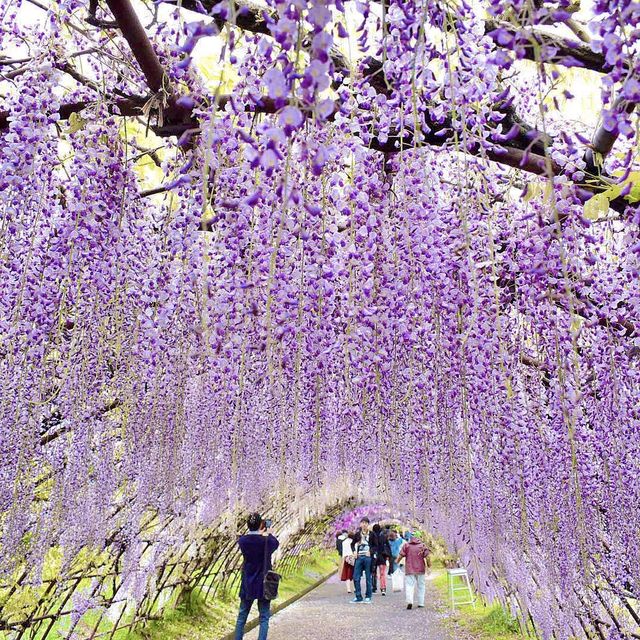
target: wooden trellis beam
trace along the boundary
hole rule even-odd
[[[492,39],[498,48],[505,48],[498,40],[497,29],[502,28],[522,42],[523,57],[534,62],[538,54],[537,49],[544,48],[555,51],[553,58],[545,61],[556,65],[570,64],[601,73],[606,73],[606,60],[602,53],[593,51],[591,47],[584,43],[546,32],[538,28],[519,27],[507,22],[503,22],[493,19],[485,19],[484,24],[484,33]],[[237,0],[229,3],[230,15],[223,18],[216,12],[224,3],[220,0],[165,0],[166,4],[178,5],[185,9],[200,13],[203,7],[219,25],[235,17],[235,24],[243,30],[270,35],[267,18],[275,19],[275,15],[268,13],[268,9],[250,0]],[[455,15],[447,13],[453,24],[456,19]]]
[[[109,7],[124,37],[127,41],[144,75],[149,88],[156,93],[168,88],[168,81],[164,70],[138,17],[129,0],[106,0]]]
[[[482,149],[476,142],[460,150],[465,153],[482,156],[496,163],[520,169],[527,172],[550,177],[561,174],[563,170],[546,156],[544,135],[521,123],[521,131],[515,144],[495,144],[491,149]],[[231,15],[216,16],[217,21],[230,21],[243,29],[258,33],[269,33],[268,20],[274,16],[268,16],[265,9],[249,1],[236,2],[224,9]],[[443,146],[456,137],[447,120],[442,123],[431,120],[427,124],[429,131],[423,133],[419,144],[428,144],[432,146]],[[383,143],[375,136],[370,143],[370,148],[385,152],[395,152],[416,146],[413,133],[409,132],[402,135],[391,135]],[[574,53],[583,49],[582,54],[585,58],[590,47],[543,34],[537,34],[542,41],[563,51],[568,48]],[[169,0],[185,8],[199,11],[202,6],[211,13],[222,4],[217,0]],[[611,141],[611,136],[604,128],[596,134],[596,142],[602,150],[595,147],[599,152],[610,150],[616,140]],[[181,129],[193,128],[195,123],[184,116],[183,124],[176,127],[170,123],[165,132],[171,135],[180,135]],[[341,53],[331,55],[336,69],[348,71],[348,63]],[[610,202],[611,208],[621,213],[626,209],[627,201],[623,198]],[[368,74],[373,76],[383,69],[379,61],[371,59]],[[263,105],[265,114],[276,110],[266,100]],[[108,0],[110,4],[129,4],[128,0]],[[488,20],[486,25],[487,32],[494,30],[495,25]],[[520,121],[514,114],[507,114],[507,121]],[[586,192],[597,192],[598,186],[588,186]],[[530,55],[538,55],[533,47]],[[134,51],[134,55],[139,59],[141,54]],[[256,111],[263,110],[257,105]],[[120,18],[114,14],[119,23]],[[161,193],[161,189],[153,192]]]
[[[591,47],[584,43],[569,39],[534,28],[524,27],[517,27],[510,23],[506,23],[491,19],[487,19],[484,24],[485,35],[489,36],[498,48],[504,48],[498,39],[498,30],[502,29],[518,39],[522,44],[523,58],[532,61],[539,61],[539,49],[554,50],[554,56],[541,62],[563,66],[576,66],[599,73],[606,73],[607,68],[606,59],[602,53],[593,51]]]
[[[103,550],[111,554],[98,565],[89,563],[74,571],[69,571],[53,578],[39,582],[25,581],[28,570],[11,585],[3,586],[10,590],[4,600],[5,605],[15,594],[17,589],[41,585],[45,587],[37,601],[25,609],[23,617],[13,619],[3,615],[0,608],[0,630],[14,633],[17,638],[30,637],[35,633],[44,640],[50,636],[56,622],[79,613],[75,605],[69,602],[85,580],[94,580],[91,597],[100,597],[104,606],[94,622],[91,637],[113,637],[115,633],[147,622],[154,617],[154,607],[161,592],[189,589],[198,583],[197,577],[203,570],[215,580],[228,578],[224,569],[216,568],[216,563],[220,557],[227,558],[228,573],[237,576],[242,565],[242,558],[234,535],[215,531],[196,540],[197,546],[194,559],[187,557],[193,552],[190,540],[163,551],[165,560],[158,570],[157,579],[147,591],[135,610],[132,620],[123,621],[124,606],[116,621],[108,621],[109,629],[99,633],[100,626],[106,625],[109,607],[126,603],[128,599],[120,594],[124,576],[120,562],[124,549],[116,534],[105,541]],[[306,521],[301,530],[282,540],[281,563],[286,566],[291,555],[297,561],[298,540],[318,535],[323,521],[316,516]],[[273,511],[276,532],[291,519],[292,504]],[[338,501],[326,507],[325,517],[336,517],[349,501]],[[159,524],[160,528],[156,535],[175,522],[175,517],[170,515]],[[138,535],[154,522],[155,516],[138,528]],[[146,541],[144,553],[153,547],[155,540]],[[81,619],[81,615],[69,628],[69,635]],[[180,566],[180,574],[169,581],[176,568]],[[120,533],[123,528],[119,524],[115,530]],[[110,515],[115,520],[117,511]],[[111,576],[114,584],[110,589]],[[215,538],[215,544],[209,544]]]
[[[168,91],[166,75],[136,14],[128,0],[107,0],[120,28],[143,72],[151,91]],[[523,141],[508,144],[497,142],[491,149],[483,149],[473,142],[465,148],[455,148],[465,153],[481,156],[500,164],[520,169],[526,172],[552,177],[561,173],[561,168],[553,164],[544,154],[544,145],[536,141],[536,131],[523,131],[524,138],[534,136],[529,149],[523,149]],[[176,108],[174,98],[167,92],[166,109],[159,103],[158,108],[164,119],[164,126],[155,128],[159,135],[179,135],[187,129],[197,128],[197,123],[192,118],[190,111]],[[225,20],[234,20],[248,30],[268,31],[264,9],[260,12],[255,4],[235,2],[230,16],[224,16]],[[374,136],[369,145],[371,149],[391,153],[416,146],[410,131],[402,135],[392,134],[383,142]],[[444,146],[454,138],[454,132],[448,129],[445,123],[429,122],[429,130],[417,144],[428,144],[432,146]],[[120,115],[143,116],[143,105],[138,101],[117,98],[113,103]],[[58,111],[63,120],[89,106],[88,102],[63,104]],[[603,130],[602,135],[596,134],[596,143],[602,149],[610,148],[615,140],[609,133]],[[618,198],[610,203],[611,208],[622,213],[628,204],[624,198]],[[590,185],[581,189],[587,200],[590,193],[595,193],[609,185]],[[256,105],[255,112],[273,113],[274,107],[265,100],[262,105]],[[6,112],[0,112],[0,130],[9,126],[10,114]],[[213,0],[204,0],[204,6],[210,10],[221,4]],[[183,6],[191,7],[190,0],[183,0]],[[336,66],[345,64],[338,59]]]

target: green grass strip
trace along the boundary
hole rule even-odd
[[[522,631],[519,621],[508,612],[499,601],[488,602],[476,594],[475,606],[470,604],[464,605],[456,605],[455,610],[444,620],[444,624],[450,627],[457,627],[478,640],[529,640],[536,636],[528,630]],[[441,597],[441,609],[450,611],[450,600],[446,570],[434,563],[434,576],[431,583],[436,589]],[[457,594],[461,599],[460,592]]]

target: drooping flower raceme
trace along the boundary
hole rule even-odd
[[[37,26],[22,27],[13,8],[2,7],[4,39],[17,51],[29,40],[29,63],[1,61],[11,77],[0,83],[0,337],[0,537],[2,574],[10,580],[18,566],[39,567],[51,546],[72,558],[83,549],[121,544],[126,597],[139,601],[152,590],[163,551],[222,517],[278,499],[367,498],[440,533],[468,566],[478,588],[534,621],[543,638],[581,637],[594,621],[631,630],[617,596],[640,593],[640,483],[638,214],[615,189],[634,196],[635,145],[622,138],[597,176],[585,155],[586,125],[568,125],[555,107],[559,87],[546,62],[560,63],[547,42],[528,47],[540,24],[567,24],[566,5],[533,11],[527,3],[485,3],[503,31],[488,34],[483,14],[465,5],[454,15],[432,2],[271,2],[259,15],[220,3],[198,23],[171,7],[147,28],[166,75],[166,94],[149,95],[136,61],[119,35],[77,27],[90,10],[85,1],[58,3]],[[603,52],[604,129],[632,136],[637,121],[627,103],[636,101],[635,35],[620,24],[635,25],[639,16],[629,3],[600,3],[594,7],[592,53]],[[146,539],[139,531],[149,514],[170,518],[173,526],[155,532],[156,550],[139,570]],[[221,49],[216,89],[198,69],[198,49],[209,41]],[[98,605],[96,593],[76,597],[77,616]],[[585,197],[600,189],[605,207],[584,206]]]

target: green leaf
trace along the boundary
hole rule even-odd
[[[71,113],[69,117],[69,126],[68,133],[72,134],[84,128],[87,121],[80,116],[76,113]]]
[[[637,172],[631,172],[628,177],[624,184],[631,183],[631,189],[630,193],[625,198],[631,203],[640,201],[640,172],[636,171]]]
[[[526,192],[523,198],[523,202],[527,203],[538,196],[542,193],[542,189],[540,183],[534,182],[529,182],[527,186]]]
[[[595,220],[606,215],[608,211],[610,199],[606,196],[607,192],[603,192],[595,195],[584,204],[584,217],[590,220]]]
[[[631,183],[631,191],[624,197],[628,202],[632,203],[640,201],[640,171],[630,172],[626,180],[620,184],[614,185],[602,192],[608,199],[610,201],[620,196],[620,195],[624,187]]]
[[[597,151],[593,150],[593,153],[592,151],[594,165],[597,167],[602,167],[604,163],[604,156],[600,153]]]

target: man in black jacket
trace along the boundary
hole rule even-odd
[[[355,603],[371,603],[372,593],[372,550],[375,544],[375,537],[373,533],[369,528],[370,522],[368,518],[364,517],[360,523],[360,528],[354,538],[354,551],[356,558],[354,569],[354,576],[355,598],[350,602]],[[365,599],[362,598],[361,578],[364,572],[366,580],[366,592]]]

